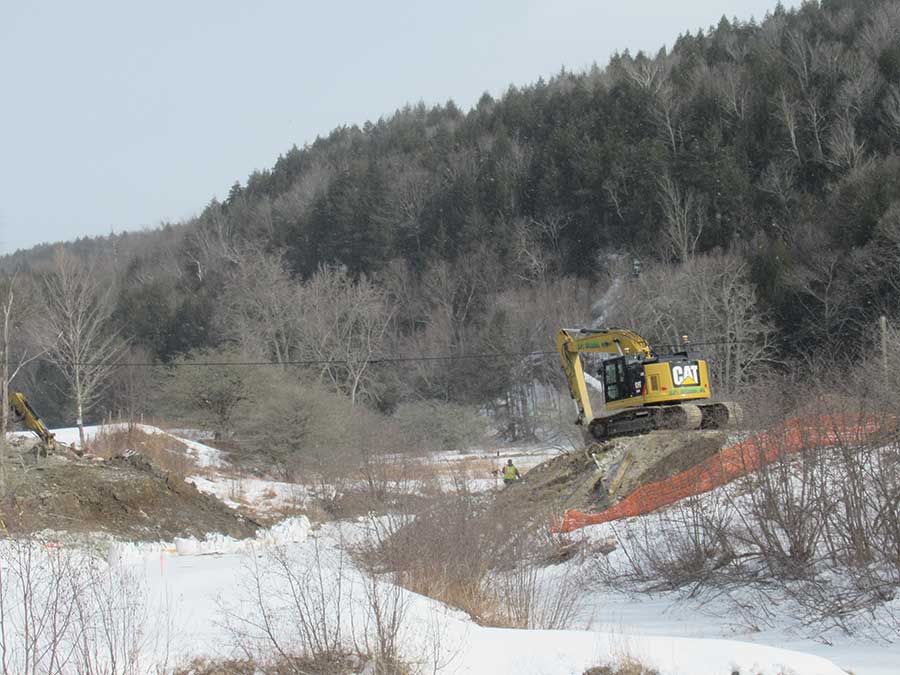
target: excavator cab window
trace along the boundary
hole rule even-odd
[[[625,356],[605,360],[601,374],[605,392],[605,398],[607,402],[616,401],[641,395],[643,390],[644,378],[643,364],[639,361],[628,362]]]
[[[624,359],[619,358],[617,359],[611,359],[604,362],[603,377],[605,395],[606,401],[611,401],[620,400],[623,388],[622,386],[624,378]]]

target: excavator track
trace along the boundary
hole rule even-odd
[[[592,420],[588,428],[587,438],[588,442],[600,441],[622,436],[640,435],[656,430],[681,430],[720,429],[734,426],[742,421],[742,411],[737,403],[698,404],[688,403],[664,406],[635,408]]]
[[[698,404],[702,414],[702,420],[700,428],[705,429],[722,429],[737,426],[743,422],[743,412],[741,407],[738,403],[732,402],[722,402],[720,403]]]

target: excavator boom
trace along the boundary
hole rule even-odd
[[[641,360],[649,360],[655,358],[652,348],[646,340],[636,333],[627,329],[614,328],[608,329],[597,329],[580,328],[576,329],[561,329],[557,336],[557,347],[573,398],[578,408],[580,424],[588,424],[594,417],[588,393],[584,369],[580,357],[580,353],[603,353],[622,356],[631,355]]]
[[[38,415],[30,405],[26,397],[20,392],[9,391],[9,404],[16,416],[25,426],[39,437],[49,452],[55,450],[55,440],[54,436],[44,424]]]

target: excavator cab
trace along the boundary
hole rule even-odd
[[[634,357],[621,356],[605,360],[599,373],[599,379],[604,383],[604,395],[606,403],[621,402],[635,397],[640,398],[644,389],[644,365],[642,361]]]

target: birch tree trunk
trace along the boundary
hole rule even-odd
[[[96,273],[96,269],[87,265],[80,259],[60,248],[54,254],[52,271],[43,278],[43,302],[38,331],[48,358],[61,372],[69,386],[72,401],[74,404],[81,448],[85,448],[84,416],[98,400],[106,387],[112,369],[123,352],[125,345],[110,325],[112,286],[101,282]]]

